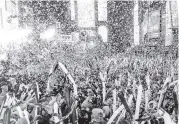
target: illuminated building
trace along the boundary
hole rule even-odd
[[[17,2],[19,1],[15,0],[1,0],[0,3],[0,28],[3,29],[13,29],[18,28],[18,18],[17,20],[18,12],[18,7]]]

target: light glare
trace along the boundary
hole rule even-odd
[[[1,34],[0,40],[0,44],[5,47],[13,41],[17,43],[18,44],[23,42],[23,40],[21,40],[30,34],[32,30],[30,29],[20,29],[6,30],[2,29],[1,31],[0,29],[0,36]]]
[[[48,29],[40,34],[40,38],[43,39],[49,40],[50,39],[55,35],[55,29],[53,28],[49,29]]]

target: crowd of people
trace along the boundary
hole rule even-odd
[[[48,78],[54,78],[42,84],[47,88],[42,87],[39,82],[28,83],[24,82],[20,83],[16,82],[5,83],[1,83],[0,103],[1,107],[0,111],[1,123],[6,124],[58,124],[135,124],[178,124],[178,83],[177,72],[169,74],[163,69],[149,68],[149,66],[144,66],[145,64],[139,68],[140,61],[136,62],[137,63],[131,61],[126,68],[116,69],[115,73],[109,73],[110,67],[108,67],[106,71],[102,71],[98,68],[84,71],[85,75],[83,76],[72,77],[69,72],[64,71],[63,68],[59,69],[58,64],[55,65],[50,73]],[[73,83],[74,78],[77,88]],[[56,72],[61,71],[61,74]]]

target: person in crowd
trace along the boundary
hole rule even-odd
[[[70,100],[73,96],[69,93],[73,92],[70,90],[64,90],[64,84],[67,85],[69,84],[64,81],[60,86],[61,87],[56,86],[54,90],[47,93],[44,89],[40,86],[40,90],[37,94],[37,87],[38,86],[34,85],[34,88],[28,84],[18,83],[13,86],[9,84],[3,85],[1,87],[2,90],[0,94],[1,116],[1,120],[3,117],[4,111],[14,105],[19,101],[21,101],[20,105],[19,105],[22,109],[22,111],[27,111],[29,115],[29,119],[31,123],[35,122],[37,119],[39,124],[62,123],[66,124],[70,122],[70,118],[68,121],[59,122],[60,119],[67,115],[71,108]],[[138,88],[139,84],[142,84],[142,95],[140,107],[139,118],[142,118],[151,114],[154,114],[151,116],[156,116],[157,105],[159,101],[160,97],[160,93],[163,89],[161,88],[165,81],[164,71],[160,69],[156,71],[146,67],[141,67],[145,64],[138,61],[136,67],[134,66],[132,70],[126,69],[120,72],[122,76],[120,80],[120,89],[123,94],[127,102],[129,97],[132,94],[134,97],[132,103],[132,114],[135,115],[135,110],[136,104]],[[113,96],[112,96],[114,87],[117,89],[113,84],[113,80],[115,76],[112,74],[107,76],[106,93],[105,103],[103,103],[102,96],[102,87],[99,80],[97,79],[92,80],[88,83],[84,81],[82,85],[78,86],[78,97],[74,100],[78,100],[78,107],[79,111],[77,111],[79,124],[106,124],[113,114],[116,114],[112,111],[113,101]],[[167,85],[167,87],[161,106],[169,115],[174,115],[177,111],[176,104],[173,103],[177,101],[174,97],[174,93],[173,88]],[[128,113],[124,111],[124,115],[118,124],[129,124]],[[150,94],[148,96],[148,110],[145,110],[145,102],[144,92],[150,88]],[[147,86],[146,75],[149,75],[150,79],[150,87]],[[123,103],[117,98],[116,100],[119,108]],[[18,121],[19,124],[27,123],[24,118]],[[38,115],[35,114],[35,109],[37,105],[39,107],[38,111]],[[36,95],[40,93],[39,92],[43,92],[37,101]],[[151,119],[144,122],[146,123],[151,122],[156,123]],[[97,73],[94,77],[95,78],[99,77]],[[27,102],[32,97],[34,100]],[[119,118],[120,112],[116,118]],[[31,84],[35,84],[32,80]],[[171,77],[173,81],[175,79]],[[116,91],[119,93],[119,90]],[[38,84],[43,85],[45,84]],[[110,91],[110,93],[107,92]]]
[[[93,98],[94,94],[92,90],[90,89],[88,89],[87,92],[87,96],[83,103],[82,103],[81,107],[83,108],[87,108],[91,110],[93,106]]]
[[[113,104],[112,98],[108,98],[110,99],[107,99],[106,103],[104,103],[103,108],[102,107],[104,114],[104,118],[108,119],[107,120],[111,117],[112,113],[112,102]]]
[[[99,108],[96,108],[92,110],[92,112],[91,119],[92,117],[91,123],[94,124],[106,124],[106,121],[104,119],[104,111],[103,110]]]
[[[0,94],[0,107],[1,105],[0,114],[0,119],[2,120],[3,119],[3,115],[5,110],[4,106],[6,101],[6,96],[8,92],[8,86],[4,84],[4,85],[1,86],[1,90],[2,90]]]

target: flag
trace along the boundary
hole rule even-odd
[[[5,96],[1,96],[0,99],[1,102],[2,100],[0,111],[0,119],[3,119],[3,114],[2,116],[3,112],[3,108],[6,100],[6,97]]]
[[[30,124],[29,116],[29,112],[28,114],[27,110],[24,110],[25,120],[26,118],[27,124]]]
[[[3,124],[10,124],[10,120],[11,110],[8,108],[7,108],[4,114],[3,119]]]
[[[40,92],[38,83],[36,81],[36,88],[35,92],[36,100],[37,104],[39,101],[39,96],[40,98],[39,93]],[[38,114],[38,108],[40,107],[36,106],[35,109],[35,118]],[[38,124],[38,121],[36,121],[36,124]]]
[[[36,81],[36,88],[35,93],[37,104],[39,101],[39,99],[40,95],[39,97],[40,93],[39,95],[40,92],[38,83]]]
[[[59,66],[67,76],[73,85],[74,95],[78,96],[77,90],[77,86],[74,80],[70,74],[69,73],[65,66],[60,62],[58,64]]]
[[[133,118],[132,115],[132,112],[131,112],[126,100],[124,97],[123,93],[121,91],[118,95],[120,99],[126,110],[129,114],[132,121]]]
[[[121,105],[113,114],[108,121],[107,124],[111,124],[117,116],[118,114],[119,116],[119,112],[120,113],[125,109],[124,106],[125,105]],[[133,97],[134,96],[130,95],[127,103],[130,105],[131,105]]]
[[[139,117],[140,107],[142,96],[142,85],[140,84],[138,88],[138,91],[136,104],[135,115],[135,119],[138,119]],[[135,124],[139,124],[140,123],[136,121]]]
[[[49,77],[52,75],[58,67],[58,65],[57,60],[50,70],[49,75]],[[47,84],[46,92],[47,90],[48,94],[51,90],[50,85],[51,87],[50,82],[50,78],[49,78]]]
[[[124,108],[124,106],[122,104],[113,114],[108,121],[107,124],[111,124],[116,117]]]
[[[106,75],[105,74],[103,75],[100,71],[99,76],[100,74],[100,78],[102,81],[102,88],[103,98],[103,102],[105,102],[106,92],[106,84],[105,86],[106,83],[105,78],[106,80]]]
[[[171,117],[166,111],[161,108],[160,107],[158,114],[159,112],[159,115],[163,117],[164,121],[165,124],[176,124],[172,119]]]

